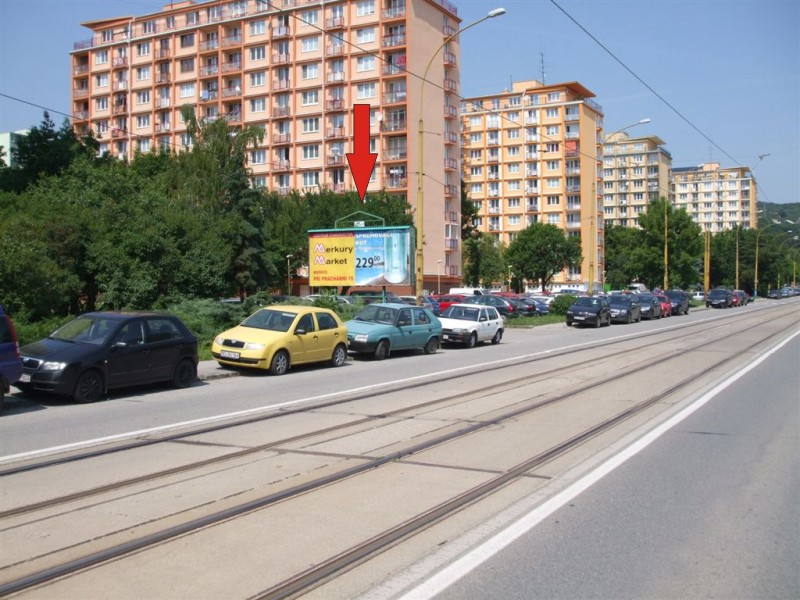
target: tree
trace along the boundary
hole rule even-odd
[[[488,287],[494,282],[503,281],[505,272],[504,249],[495,237],[475,230],[467,239],[462,242],[463,278],[465,284],[471,286],[481,286]]]
[[[639,228],[616,226],[608,222],[605,226],[605,282],[613,289],[624,289],[629,283],[639,281],[641,276],[639,270],[639,266],[635,261],[631,250],[640,246],[643,242],[643,232]]]
[[[467,191],[467,186],[466,181],[462,179],[460,188],[461,210],[461,236],[462,242],[469,239],[473,233],[477,231],[474,221],[479,212],[479,208],[469,197]]]
[[[543,292],[556,273],[568,268],[573,268],[579,265],[581,260],[581,250],[579,238],[575,237],[567,237],[562,229],[555,225],[542,223],[534,223],[519,233],[509,245],[505,258],[517,276],[526,279],[539,282]]]

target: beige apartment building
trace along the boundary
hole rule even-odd
[[[577,82],[545,84],[532,80],[512,83],[512,88],[493,95],[468,98],[462,104],[463,173],[469,197],[479,210],[476,222],[478,229],[491,235],[504,244],[510,243],[518,233],[536,221],[560,226],[568,235],[581,237],[583,260],[580,269],[566,270],[554,278],[554,288],[583,286],[585,290],[591,280],[593,289],[598,289],[604,267],[603,223],[600,168],[603,115],[602,108],[592,100],[594,94]]]
[[[707,163],[694,167],[672,168],[671,183],[675,208],[683,208],[703,230],[715,233],[739,226],[746,228],[757,228],[757,184],[749,167],[721,168],[719,163]]]
[[[627,132],[617,132],[608,136],[605,142],[603,152],[603,209],[604,221],[617,226],[639,227],[638,218],[640,214],[646,211],[649,202],[666,197],[672,204],[674,201],[670,187],[671,154],[663,147],[664,141],[656,136],[632,137]]]
[[[424,252],[425,288],[432,289],[440,276],[461,279],[459,168],[459,48],[457,39],[448,41],[460,25],[456,7],[444,0],[232,0],[166,2],[161,12],[82,23],[94,33],[89,41],[76,43],[71,53],[73,125],[78,133],[92,129],[99,139],[102,151],[124,159],[159,146],[181,149],[192,145],[180,115],[182,105],[193,105],[199,119],[225,119],[233,126],[263,125],[266,134],[263,144],[249,152],[252,185],[282,193],[315,191],[322,187],[340,192],[356,189],[344,154],[353,152],[353,105],[370,104],[370,151],[379,155],[367,192],[382,190],[407,197],[413,207],[416,201],[418,148],[422,146],[416,123],[424,117]],[[421,112],[422,74],[431,60],[424,92],[424,116]]]

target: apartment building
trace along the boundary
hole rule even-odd
[[[579,236],[582,243],[583,262],[580,269],[566,270],[554,278],[555,287],[593,284],[596,290],[604,268],[602,199],[599,180],[603,115],[602,108],[592,100],[594,94],[577,82],[546,84],[531,80],[512,83],[511,89],[492,95],[469,98],[462,103],[463,174],[470,199],[479,208],[476,223],[479,230],[494,236],[500,243],[509,244],[518,232],[537,222],[556,224],[571,236]]]
[[[664,141],[656,136],[632,137],[627,132],[617,132],[608,136],[604,144],[603,153],[603,211],[604,221],[617,226],[638,227],[638,215],[646,211],[649,202],[665,197],[673,204],[674,200],[670,186],[671,154],[663,147]]]
[[[740,226],[744,228],[757,228],[757,184],[749,167],[722,168],[719,163],[707,163],[692,167],[672,168],[671,185],[674,196],[674,206],[685,210],[702,229],[714,233]]]
[[[457,38],[444,44],[460,25],[456,7],[445,0],[222,0],[166,2],[161,12],[82,23],[94,33],[89,41],[76,43],[71,54],[73,123],[77,132],[95,130],[103,151],[124,159],[156,147],[187,148],[192,144],[181,118],[181,106],[191,104],[200,120],[225,119],[233,126],[262,125],[266,133],[263,144],[248,153],[253,185],[282,193],[314,191],[322,187],[340,192],[356,189],[344,154],[353,151],[353,105],[370,104],[370,151],[379,155],[367,192],[382,190],[407,197],[415,205],[417,149],[421,144],[416,123],[422,117],[425,123],[424,234],[425,287],[432,289],[438,275],[460,279],[461,272],[458,120],[459,50]],[[423,113],[420,101],[423,71],[430,60]]]

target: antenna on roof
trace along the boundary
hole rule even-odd
[[[540,51],[540,76],[542,84],[546,84],[546,77],[544,57],[544,53]]]

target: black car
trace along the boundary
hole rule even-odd
[[[642,319],[646,319],[650,320],[655,318],[659,319],[662,318],[661,303],[659,299],[655,295],[648,293],[635,294],[640,304]]]
[[[688,293],[681,290],[671,290],[664,293],[669,298],[671,305],[671,315],[685,315],[689,313],[690,297]]]
[[[624,323],[628,324],[641,321],[641,307],[636,296],[629,294],[614,294],[609,297],[609,302],[611,318],[612,322]]]
[[[511,318],[519,316],[519,311],[515,303],[510,299],[488,294],[482,295],[467,296],[460,302],[467,304],[477,304],[495,307],[500,314],[507,318]]]
[[[582,324],[591,325],[598,327],[611,324],[611,311],[608,299],[602,296],[583,296],[577,298],[574,304],[570,306],[566,313],[566,322],[567,326]]]
[[[706,299],[706,307],[723,308],[730,308],[733,304],[733,296],[732,292],[726,289],[718,288],[708,292]]]
[[[20,378],[22,371],[22,365],[20,357],[17,336],[12,322],[9,316],[5,313],[2,305],[0,305],[0,410],[3,407],[5,395],[10,389],[10,385],[15,383]]]
[[[195,380],[198,360],[197,339],[177,317],[165,314],[122,312],[92,312],[80,316],[64,325],[46,338],[22,347],[20,351],[23,366],[21,379],[14,385],[23,391],[42,391],[71,397],[78,403],[96,402],[110,389],[166,381],[172,382],[175,387],[187,387]]]

